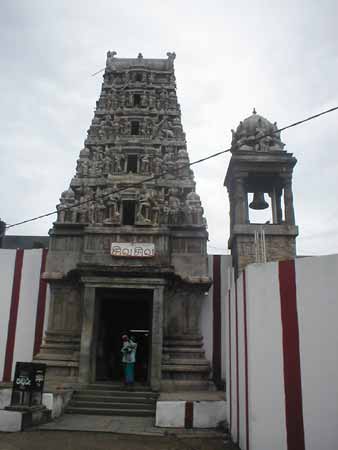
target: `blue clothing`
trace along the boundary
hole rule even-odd
[[[125,363],[124,365],[125,383],[128,384],[133,384],[134,382],[134,368],[135,364],[133,363]]]

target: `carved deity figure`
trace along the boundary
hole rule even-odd
[[[119,173],[125,170],[125,158],[122,152],[121,148],[119,148],[114,157],[114,172]]]
[[[144,91],[141,95],[141,103],[140,101],[141,107],[146,108],[148,105],[148,100],[147,95]]]
[[[139,205],[139,206],[137,214],[137,219],[136,217],[137,222],[145,224],[150,224],[151,222],[150,218],[151,204],[151,194],[145,190],[142,190],[140,194]]]
[[[161,110],[166,110],[168,106],[168,95],[166,90],[164,89],[163,88],[160,92],[159,96],[158,109]]]
[[[152,171],[155,175],[159,175],[161,173],[162,169],[162,165],[163,161],[161,157],[160,158],[160,153],[161,152],[157,151],[152,161]]]
[[[201,205],[200,197],[199,196],[196,192],[192,191],[187,196],[186,200],[186,204],[189,207],[191,216],[191,223],[197,225],[201,225],[205,223],[203,216],[204,211]]]
[[[176,95],[174,91],[170,91],[169,94],[169,105],[170,109],[171,109],[175,110],[176,108],[177,101],[176,100]]]
[[[57,221],[61,223],[64,223],[66,218],[66,206],[64,202],[60,199],[61,201],[61,203],[56,206],[57,212]]]
[[[156,109],[156,95],[155,90],[154,92],[153,90],[149,92],[149,107],[151,110]]]
[[[141,173],[147,174],[149,173],[150,165],[150,161],[148,155],[144,155],[142,158],[141,163]]]
[[[120,217],[119,204],[120,198],[118,194],[113,192],[108,196],[107,203],[108,213],[108,217],[107,221],[111,223],[117,224],[120,223]]]
[[[178,222],[178,216],[180,208],[180,200],[178,196],[178,191],[175,187],[169,190],[168,208],[169,206],[169,224],[177,224]]]

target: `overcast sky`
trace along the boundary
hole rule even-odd
[[[62,191],[69,187],[101,87],[102,73],[92,78],[92,74],[104,67],[107,50],[115,50],[119,57],[136,57],[140,51],[144,57],[165,58],[168,51],[175,51],[177,56],[175,63],[178,93],[191,161],[228,147],[231,141],[231,129],[252,112],[253,107],[262,115],[281,126],[338,105],[338,0],[269,1],[185,0],[106,0],[87,1],[83,0],[2,0],[0,18],[1,95],[0,128],[1,143],[0,164],[0,217],[9,224],[53,210]],[[282,140],[299,161],[294,172],[294,195],[296,219],[300,232],[297,242],[298,254],[325,254],[338,253],[338,111],[283,133]],[[223,183],[230,154],[210,160],[194,168],[198,192],[201,196],[209,227],[211,253],[226,253],[229,230],[227,193]],[[49,218],[10,229],[9,234],[46,235],[54,219]]]

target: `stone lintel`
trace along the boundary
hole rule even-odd
[[[139,288],[148,289],[152,289],[156,286],[166,286],[166,280],[162,278],[132,278],[128,277],[124,278],[120,277],[113,277],[115,278],[98,276],[89,277],[83,276],[80,280],[86,285],[90,285],[91,287],[102,288],[115,288],[132,289]]]
[[[142,226],[131,226],[128,230],[128,226],[114,226],[114,228],[113,229],[111,225],[107,226],[87,226],[84,232],[84,235],[95,235],[99,234],[104,235],[109,235],[130,236],[128,235],[137,236],[141,236],[143,235],[148,236],[169,235],[170,233],[169,229],[157,228],[152,226],[151,228]]]
[[[238,176],[245,178],[250,173],[257,173],[262,174],[266,173],[271,175],[273,173],[282,176],[287,174],[291,176],[293,168],[298,160],[289,153],[280,152],[284,155],[261,154],[263,153],[252,155],[250,151],[250,154],[246,154],[240,157],[236,156],[232,156],[228,168],[224,181],[224,186],[229,186],[232,179]]]

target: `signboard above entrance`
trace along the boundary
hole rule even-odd
[[[153,243],[117,243],[111,243],[111,255],[115,257],[122,257],[143,258],[149,258],[155,256],[155,247]]]

